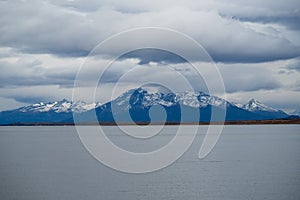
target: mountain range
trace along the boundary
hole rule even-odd
[[[138,123],[148,123],[152,122],[161,123],[165,122],[174,123],[178,123],[182,122],[187,123],[219,121],[262,120],[287,118],[291,116],[280,110],[268,106],[252,98],[246,105],[240,105],[229,102],[224,99],[201,92],[188,91],[179,93],[152,91],[142,87],[135,89],[129,90],[113,100],[104,104],[96,103],[87,103],[82,101],[74,102],[64,99],[60,101],[45,103],[43,102],[22,107],[17,109],[0,112],[0,124],[37,123],[73,123],[75,115],[76,122],[85,123],[93,122],[110,123],[120,122],[123,123],[133,122]]]

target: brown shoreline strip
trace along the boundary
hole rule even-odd
[[[99,122],[101,123],[95,122],[80,123],[76,124],[77,125],[88,126],[100,125],[103,126],[115,126],[119,125],[122,126],[141,125],[139,126],[148,125],[210,125],[208,124],[215,125],[223,125],[221,124],[228,125],[246,125],[267,124],[300,124],[300,118],[295,118],[297,119],[286,119],[266,120],[257,120],[237,121],[216,122],[202,122],[180,123],[176,122],[158,123],[153,123],[149,124],[144,122],[130,123],[119,123],[117,124],[113,122]],[[38,123],[21,123],[5,124],[1,124],[0,126],[75,126],[75,125],[74,123],[42,123],[36,122]]]

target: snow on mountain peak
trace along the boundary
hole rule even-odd
[[[226,106],[231,105],[226,100],[213,96],[211,96],[205,93],[196,91],[188,91],[175,93],[169,92],[163,91],[165,92],[158,92],[161,90],[151,90],[149,91],[147,87],[141,87],[141,88],[130,90],[122,95],[113,101],[118,105],[125,105],[129,103],[131,107],[131,105],[135,105],[139,104],[141,106],[146,107],[156,105],[160,105],[169,107],[177,104],[181,104],[187,106],[197,108],[205,107],[209,105],[221,107],[225,108]]]
[[[243,107],[241,107],[247,110],[252,112],[259,111],[277,112],[280,110],[275,109],[264,104],[252,98],[247,104],[243,105]]]
[[[99,106],[101,105],[98,103],[87,103],[83,101],[79,101],[75,102],[69,101],[67,99],[63,99],[59,101],[50,102],[46,103],[42,102],[26,106],[16,109],[22,112],[30,112],[28,111],[35,112],[45,112],[52,111],[57,113],[66,112],[70,112],[81,113]]]
[[[153,86],[150,91],[148,86],[146,87],[141,87],[137,89],[133,89],[126,92],[111,102],[117,105],[123,107],[123,109],[128,109],[133,106],[150,107],[154,105],[159,105],[168,107],[173,106],[179,104],[195,108],[201,108],[209,106],[215,106],[225,108],[231,105],[233,106],[237,106],[243,109],[253,112],[259,111],[276,112],[280,112],[280,110],[275,109],[268,106],[254,99],[252,99],[246,104],[242,106],[229,102],[221,98],[197,91],[187,91],[175,93],[169,92],[166,90],[161,90],[157,89]],[[49,102],[48,103],[42,102],[22,107],[16,110],[23,112],[45,112],[52,111],[57,113],[66,112],[70,112],[79,113],[87,111],[95,108],[100,106],[100,103],[87,103],[83,101],[72,102],[65,99],[59,101]]]

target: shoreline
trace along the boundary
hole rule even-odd
[[[262,124],[260,125],[267,124],[300,124],[300,118],[295,118],[297,119],[287,119],[265,120],[247,120],[237,121],[215,122],[186,122],[182,123],[178,122],[156,123],[137,122],[138,123],[117,123],[119,124],[112,122],[103,122],[97,123],[99,122],[76,123],[78,124],[72,123],[49,123],[45,122],[25,123],[2,124],[0,124],[0,126],[73,126],[77,125],[82,126],[99,126],[97,125],[106,126],[132,126],[137,125],[141,126],[154,125],[171,125],[169,126],[176,125],[257,125]]]

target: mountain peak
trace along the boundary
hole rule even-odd
[[[64,98],[61,100],[57,102],[72,102],[70,101],[65,98]]]
[[[195,108],[199,108],[209,106],[209,105],[214,106],[219,106],[224,108],[230,104],[230,103],[223,99],[214,96],[210,96],[210,95],[203,92],[195,91],[187,91],[175,93],[167,89],[162,87],[158,88],[151,85],[151,87],[148,86],[130,90],[122,95],[113,101],[119,106],[124,105],[129,103],[131,107],[132,105],[136,106],[140,105],[142,107],[147,107],[155,105],[160,105],[170,107],[179,104]]]
[[[248,103],[254,103],[258,102],[256,99],[252,98],[253,99],[250,99]]]
[[[52,111],[58,113],[65,112],[70,113],[68,112],[73,112],[77,113],[84,112],[88,110],[92,109],[100,105],[99,103],[87,103],[83,101],[81,101],[75,102],[75,103],[64,98],[65,99],[63,99],[59,101],[47,102],[48,103],[43,102],[37,103],[30,105],[22,107],[15,110],[22,112],[47,112]]]
[[[250,99],[248,103],[244,105],[243,104],[243,108],[249,111],[255,112],[256,111],[265,111],[272,112],[276,112],[280,111],[276,109],[268,106],[253,98],[251,99]]]

